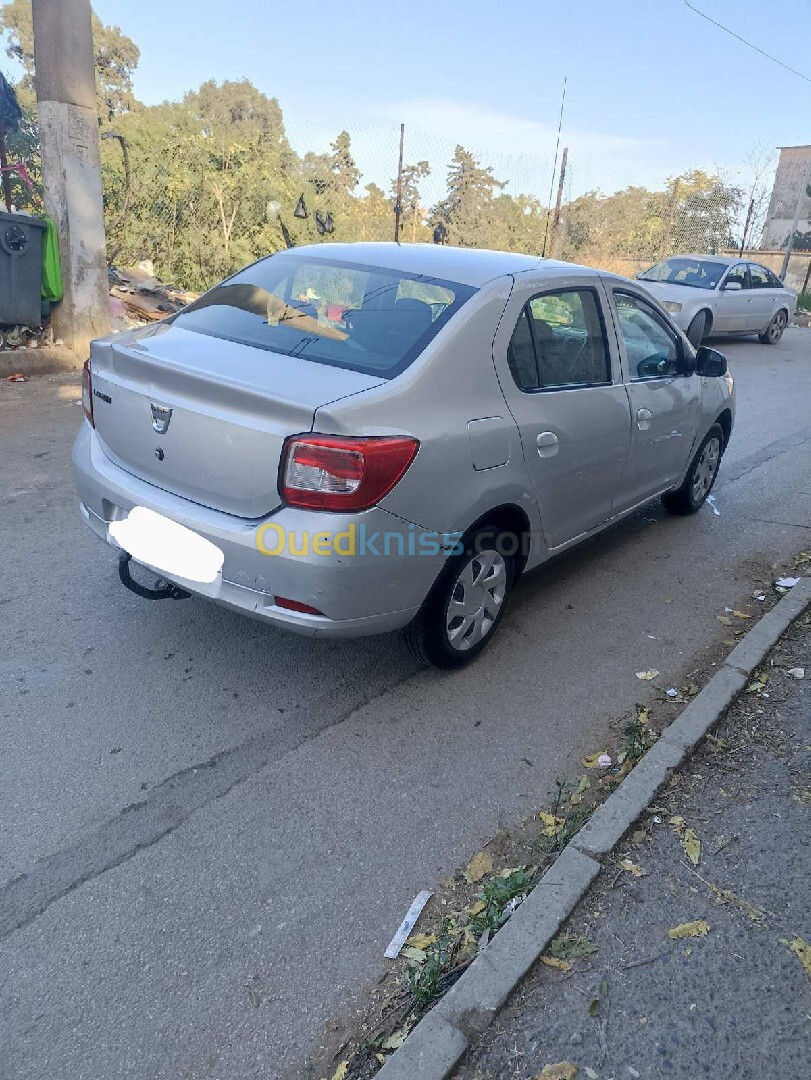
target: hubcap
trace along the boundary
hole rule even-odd
[[[720,456],[720,441],[716,436],[708,441],[704,448],[695,469],[691,490],[694,503],[698,504],[705,498],[712,486],[718,468]]]
[[[453,587],[446,614],[446,633],[449,644],[458,651],[466,651],[476,645],[490,633],[505,599],[507,580],[507,570],[504,558],[495,550],[486,550],[471,557],[459,574]]]
[[[777,313],[771,324],[770,332],[770,336],[773,341],[777,340],[782,336],[786,323],[786,317],[783,311]]]

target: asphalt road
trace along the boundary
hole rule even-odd
[[[150,604],[127,593],[116,580],[114,556],[80,522],[70,480],[69,447],[80,418],[77,378],[58,375],[0,387],[0,812],[4,826],[0,864],[0,1042],[9,1079],[283,1077],[315,1045],[328,1018],[346,1009],[382,970],[382,952],[415,894],[466,860],[485,836],[539,802],[645,693],[633,672],[655,666],[669,687],[728,632],[713,614],[748,602],[753,576],[808,544],[811,536],[811,331],[792,330],[775,349],[751,341],[725,344],[738,388],[738,422],[716,486],[718,517],[707,507],[692,519],[672,519],[656,504],[524,580],[493,645],[471,669],[450,675],[418,668],[396,636],[346,643],[308,642],[199,601]]]

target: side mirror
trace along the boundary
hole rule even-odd
[[[728,369],[727,359],[724,354],[714,349],[701,345],[696,351],[696,373],[703,377],[720,377],[726,374]]]
[[[741,283],[737,281],[730,281],[725,283],[722,287],[724,291],[740,291],[743,287]]]

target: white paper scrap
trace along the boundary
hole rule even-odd
[[[391,959],[396,958],[418,919],[421,913],[432,894],[430,891],[421,891],[416,897],[409,908],[404,919],[385,951],[384,956]]]

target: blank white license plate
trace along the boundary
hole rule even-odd
[[[188,528],[145,507],[135,506],[126,519],[110,523],[107,530],[117,543],[137,561],[172,578],[181,578],[188,581],[210,584],[216,580],[224,561],[224,554],[216,545]]]

